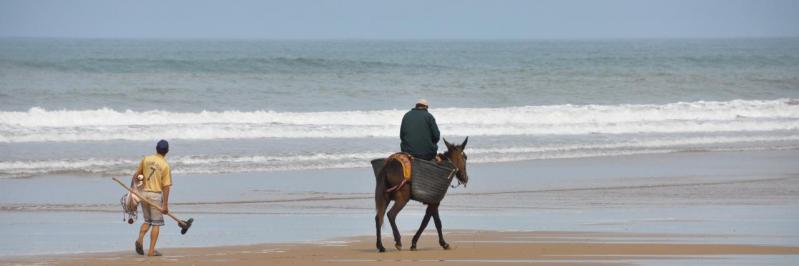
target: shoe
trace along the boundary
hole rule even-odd
[[[161,256],[163,255],[159,252],[157,251],[153,251],[155,252],[151,255],[147,255],[149,256],[153,256],[153,257],[157,256]]]
[[[136,253],[140,255],[144,255],[143,247],[142,244],[137,241],[136,243],[135,241],[135,247]]]

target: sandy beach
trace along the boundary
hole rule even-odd
[[[167,248],[162,250],[166,256],[153,258],[136,255],[133,251],[56,256],[3,258],[0,263],[5,264],[115,265],[137,265],[143,263],[179,265],[202,265],[213,264],[246,265],[398,265],[410,263],[417,265],[479,265],[483,264],[522,265],[619,265],[665,263],[703,264],[750,263],[761,264],[795,262],[799,255],[799,247],[737,244],[697,244],[697,240],[709,240],[726,237],[722,235],[696,235],[580,232],[473,231],[457,229],[446,234],[453,248],[443,251],[437,244],[435,234],[425,234],[420,241],[418,251],[401,250],[389,250],[385,253],[375,253],[373,239],[369,237],[358,237],[299,244],[275,244],[198,248]]]
[[[411,238],[420,221],[425,206],[414,201],[397,217],[406,250],[378,254],[374,247],[372,183],[367,168],[309,171],[294,171],[241,175],[176,177],[187,193],[177,194],[171,210],[181,218],[195,217],[195,224],[186,236],[170,221],[162,230],[158,248],[167,256],[151,259],[133,254],[132,243],[137,227],[121,222],[116,204],[108,204],[118,196],[112,182],[103,178],[50,177],[0,180],[7,192],[0,196],[4,242],[0,264],[41,264],[92,265],[153,263],[158,264],[223,264],[332,265],[429,264],[538,264],[749,265],[795,265],[799,260],[799,232],[796,227],[799,217],[799,170],[795,164],[796,150],[779,151],[707,152],[531,161],[473,165],[470,173],[474,178],[467,188],[451,189],[441,208],[445,237],[453,248],[446,251],[437,246],[434,227],[430,225],[419,243],[419,251],[409,251]],[[79,191],[57,189],[68,182],[98,193],[88,195]],[[384,245],[393,247],[389,226],[384,227]],[[230,181],[226,186],[209,186],[220,177]],[[68,204],[48,202],[59,198],[72,200]],[[32,184],[42,190],[29,190]],[[47,197],[36,191],[49,191]],[[338,182],[324,182],[334,177]]]

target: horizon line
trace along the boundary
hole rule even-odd
[[[788,39],[799,38],[799,35],[774,35],[772,36],[725,36],[691,37],[685,36],[679,37],[675,36],[667,37],[651,37],[642,36],[630,37],[536,37],[526,38],[522,37],[504,38],[480,38],[472,37],[440,38],[424,38],[420,37],[406,38],[358,38],[342,37],[320,38],[283,38],[261,37],[152,37],[113,37],[61,36],[0,36],[0,39],[59,39],[82,40],[252,40],[275,41],[536,41],[559,40],[711,40],[754,39]]]

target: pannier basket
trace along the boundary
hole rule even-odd
[[[411,195],[412,199],[425,203],[439,203],[444,197],[451,183],[457,169],[451,163],[445,162],[441,165],[434,162],[420,159],[413,159],[412,164]],[[375,177],[378,178],[379,172],[385,164],[385,158],[371,160]]]

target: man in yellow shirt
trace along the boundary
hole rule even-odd
[[[168,201],[170,189],[172,184],[170,167],[165,158],[169,150],[169,146],[167,140],[160,140],[157,144],[156,149],[157,153],[143,158],[133,178],[143,175],[143,192],[140,194],[145,197],[155,204],[160,204],[163,211],[160,211],[156,208],[147,204],[146,202],[142,202],[142,212],[145,220],[141,227],[137,241],[135,242],[136,252],[141,255],[144,255],[143,244],[144,235],[152,228],[150,236],[150,243],[148,256],[162,256],[155,248],[160,230],[160,226],[164,226],[164,219],[163,214],[168,213]]]

